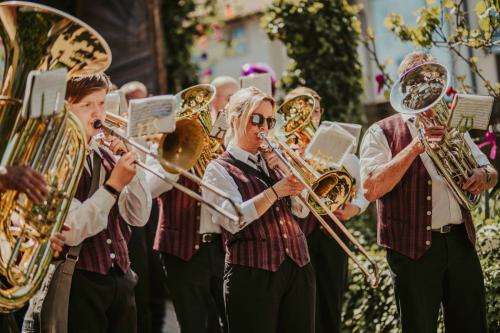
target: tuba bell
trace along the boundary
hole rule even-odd
[[[61,229],[75,193],[85,160],[85,136],[81,124],[66,106],[51,116],[24,119],[20,116],[27,77],[31,70],[45,71],[58,68],[66,68],[69,76],[80,74],[88,74],[105,70],[111,62],[111,54],[108,46],[99,34],[78,19],[47,6],[25,2],[5,2],[0,4],[0,32],[5,50],[5,64],[0,101],[0,154],[2,165],[26,165],[42,174],[49,186],[49,198],[45,203],[35,204],[24,194],[13,190],[0,194],[0,312],[11,312],[24,306],[38,289],[47,272],[53,253],[50,244],[50,237]]]
[[[190,156],[191,166],[198,177],[203,177],[206,167],[211,160],[217,158],[223,151],[223,147],[220,141],[210,135],[212,129],[212,125],[210,111],[210,104],[215,97],[216,89],[213,85],[207,84],[200,84],[188,88],[178,93],[176,97],[179,107],[176,118],[176,127],[175,131],[166,135],[160,143],[161,158],[177,165],[176,158],[180,154],[170,147],[178,142],[182,147],[182,141],[194,141],[201,144],[201,149],[196,149]]]
[[[472,155],[470,148],[464,139],[464,134],[459,129],[447,127],[450,111],[444,98],[450,83],[450,76],[446,67],[437,63],[425,63],[414,67],[402,75],[391,89],[390,102],[393,108],[398,112],[417,116],[415,124],[417,128],[426,152],[431,158],[439,172],[444,177],[457,200],[465,208],[470,210],[477,206],[480,200],[480,195],[476,195],[464,190],[462,186],[472,174],[472,169],[477,168],[478,164]],[[443,141],[438,144],[428,142],[423,134],[424,128],[430,126],[444,126],[446,130]],[[425,112],[432,109],[433,113]]]
[[[317,130],[312,122],[311,117],[316,105],[314,97],[310,95],[299,95],[282,104],[276,112],[277,116],[279,133],[277,133],[282,143],[287,149],[291,164],[302,176],[329,209],[330,211],[334,211],[355,197],[355,180],[346,169],[339,170],[327,169],[311,160],[305,160],[296,153],[297,148],[302,148],[308,145]],[[318,214],[323,215],[328,213],[314,200],[309,197],[309,203]]]

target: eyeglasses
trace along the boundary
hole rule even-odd
[[[269,129],[273,129],[274,128],[276,124],[276,120],[274,117],[270,117],[266,118],[261,114],[252,114],[250,120],[253,125],[258,126],[262,126],[264,123],[265,120]]]

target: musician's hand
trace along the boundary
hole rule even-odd
[[[341,209],[337,209],[334,213],[337,218],[342,221],[347,221],[358,214],[359,214],[361,208],[351,203],[345,203],[343,208]]]
[[[442,126],[433,126],[431,127],[425,127],[424,132],[425,137],[428,142],[433,143],[441,143],[446,132],[446,128]]]
[[[109,149],[116,155],[122,155],[128,152],[130,152],[129,151],[126,145],[119,139],[111,136],[112,137],[106,137],[102,139],[107,143]]]
[[[304,188],[304,185],[300,182],[299,182],[295,176],[291,175],[284,178],[279,181],[275,184],[273,186],[274,189],[280,198],[299,195]]]
[[[135,161],[137,160],[137,156],[135,152],[128,152],[121,157],[116,164],[107,182],[107,184],[111,186],[118,191],[122,191],[125,186],[128,185],[135,175],[136,173],[136,166]]]
[[[6,168],[8,172],[4,175],[0,175],[0,190],[8,190],[6,189],[16,190],[25,193],[29,199],[36,203],[40,203],[46,200],[49,193],[47,184],[44,178],[37,172],[28,167],[22,166],[11,166]]]
[[[414,151],[416,155],[414,156],[421,154],[425,151],[425,148],[419,136],[415,136],[410,144],[411,147]]]
[[[51,244],[50,245],[54,252],[54,257],[57,258],[62,251],[65,243],[66,238],[62,234],[63,231],[69,231],[70,229],[67,225],[63,225],[62,231],[58,232],[51,236],[50,240]]]
[[[486,173],[483,168],[477,168],[472,170],[472,175],[464,184],[462,189],[466,190],[475,195],[477,195],[481,193],[486,189],[487,183],[487,177]]]
[[[279,158],[275,153],[271,152],[264,152],[266,153],[262,153],[262,155],[266,163],[269,170],[273,170],[278,169],[287,176],[291,174],[291,173],[287,167]]]

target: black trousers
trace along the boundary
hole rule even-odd
[[[153,250],[153,246],[158,220],[158,207],[154,199],[150,217],[147,224],[143,227],[132,227],[132,235],[128,244],[129,254],[131,262],[131,269],[138,275],[138,282],[135,288],[135,297],[137,312],[137,325],[140,333],[161,333],[163,326],[166,313],[167,288],[162,264],[159,253]]]
[[[446,333],[487,333],[485,295],[483,275],[476,251],[468,241],[464,225],[453,229],[449,234],[432,233],[432,244],[429,250],[418,260],[413,260],[392,250],[387,250],[387,258],[391,271],[403,333],[435,333],[437,329],[437,323],[439,308],[442,304]]]
[[[315,270],[316,280],[316,322],[315,333],[340,333],[341,327],[341,318],[343,301],[346,288],[348,269],[348,258],[337,242],[324,234],[320,228],[316,228],[307,238],[311,258],[311,262]]]
[[[75,270],[72,281],[69,305],[68,332],[73,333],[102,333],[106,332],[121,333],[133,333],[137,332],[137,328],[136,309],[134,295],[134,290],[137,280],[134,272],[130,270],[125,275],[114,268],[108,275],[103,275],[96,273],[80,270]]]
[[[168,286],[180,327],[181,333],[200,333],[227,332],[227,326],[224,315],[223,288],[223,280],[224,254],[220,237],[217,237],[213,243],[202,243],[199,249],[188,263],[175,256],[167,254],[162,254],[164,261]]]
[[[226,264],[224,279],[224,289],[227,319],[230,333],[274,333],[278,332],[287,333],[314,333],[315,301],[315,276],[311,263],[301,268],[296,265],[291,259],[287,258],[282,264],[277,272],[274,272],[232,264]]]

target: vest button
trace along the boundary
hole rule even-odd
[[[285,248],[285,252],[288,253],[289,251],[289,249],[287,248]]]
[[[279,221],[280,225],[283,225],[285,223],[283,222],[285,221],[281,220]]]
[[[426,213],[429,217],[432,213],[431,211],[427,211]]]
[[[425,243],[428,247],[431,243],[431,242],[427,240]]]
[[[431,226],[428,226],[427,225],[426,230],[430,231],[431,230]]]
[[[110,256],[110,258],[114,260],[116,257],[117,256],[113,253],[111,253]]]
[[[202,203],[198,202],[196,204],[198,207],[202,205],[200,204]]]
[[[276,207],[275,210],[277,212],[281,211],[280,210],[279,207]]]
[[[427,199],[429,202],[431,200],[431,196],[427,196],[426,200]]]
[[[432,185],[432,181],[430,180],[429,179],[427,183],[429,184],[427,185]]]
[[[107,239],[106,242],[108,244],[112,244],[112,240],[111,239]]]
[[[199,245],[198,244],[194,246],[195,250],[198,250],[199,249]]]
[[[283,234],[283,238],[286,239],[287,239],[287,235],[285,234]]]

